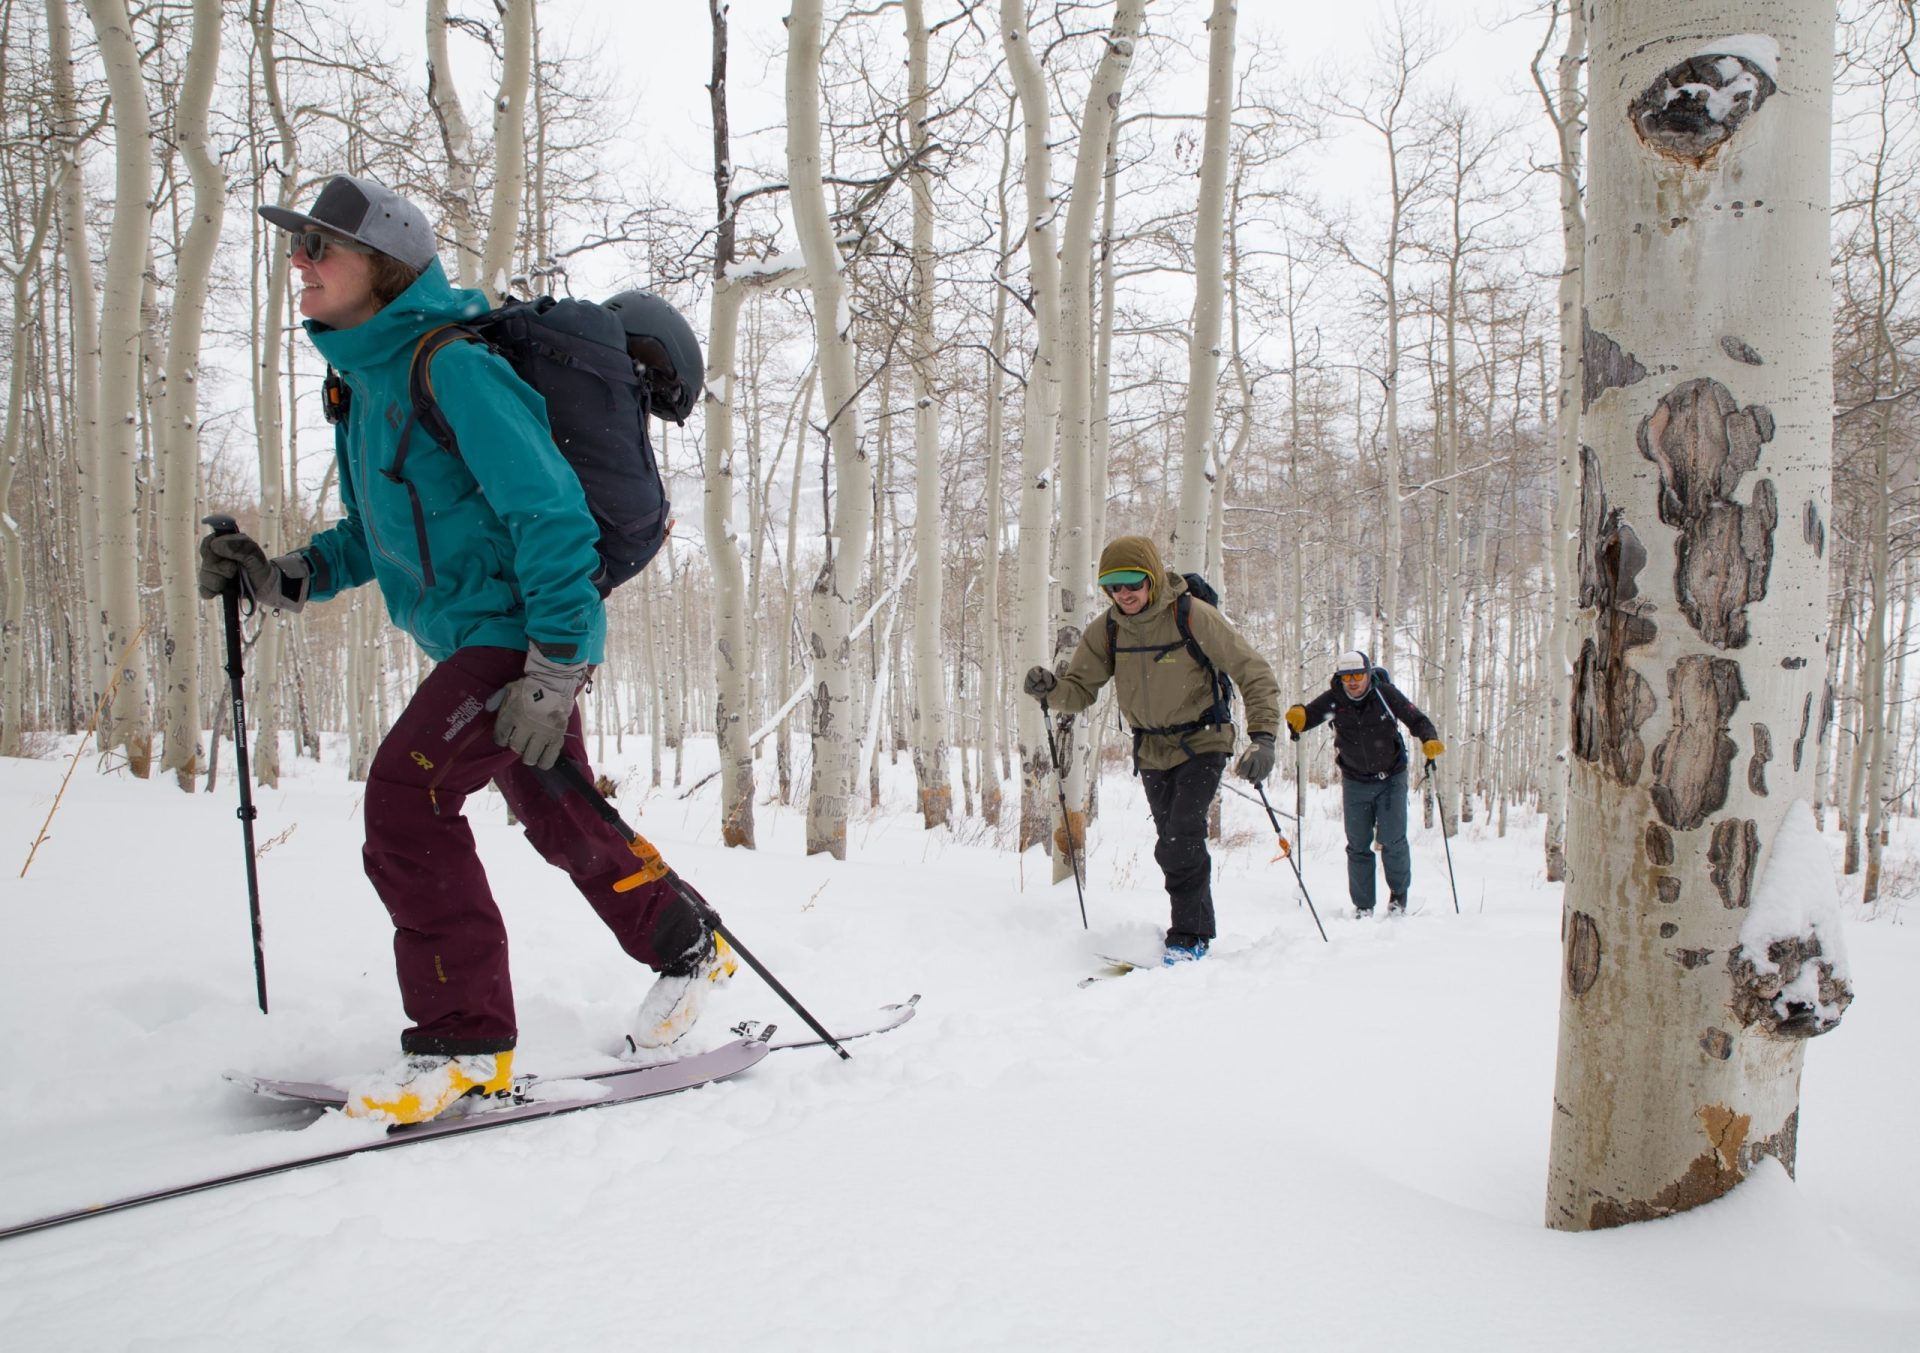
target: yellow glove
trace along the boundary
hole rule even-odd
[[[1307,718],[1307,712],[1304,706],[1296,704],[1290,707],[1285,713],[1285,722],[1296,736],[1305,730]]]
[[[1441,756],[1445,750],[1444,743],[1437,739],[1428,739],[1423,744],[1423,751],[1425,756],[1429,761],[1434,760]]]

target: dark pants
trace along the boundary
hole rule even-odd
[[[620,834],[586,803],[493,742],[494,715],[485,704],[502,686],[521,675],[526,654],[516,650],[477,646],[461,650],[434,668],[383,741],[371,768],[365,796],[365,870],[396,926],[394,946],[403,1006],[413,1025],[401,1035],[405,1051],[459,1055],[510,1049],[518,1037],[509,974],[507,935],[462,811],[467,796],[495,780],[536,850],[567,873],[628,954],[658,971],[701,940],[704,927],[693,908],[662,880],[617,893],[613,884],[636,873],[639,863]],[[577,709],[570,721],[565,753],[591,776]]]
[[[1168,770],[1141,769],[1140,777],[1159,837],[1153,854],[1164,873],[1171,906],[1170,932],[1181,932],[1210,941],[1215,935],[1215,921],[1210,890],[1210,859],[1207,847],[1207,816],[1228,760],[1225,752],[1195,756]]]
[[[1350,898],[1357,909],[1368,910],[1375,905],[1375,874],[1371,841],[1378,835],[1389,893],[1404,898],[1410,886],[1411,864],[1407,835],[1408,818],[1407,773],[1403,770],[1384,780],[1343,780],[1343,812],[1346,835]]]

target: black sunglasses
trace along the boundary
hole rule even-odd
[[[1122,591],[1131,592],[1143,590],[1149,587],[1149,579],[1144,578],[1139,581],[1131,583],[1117,582],[1106,586],[1106,590],[1111,594],[1117,593]]]
[[[330,247],[368,256],[375,252],[372,248],[319,230],[310,230],[291,232],[290,257],[303,253],[308,260],[316,263],[321,261]]]

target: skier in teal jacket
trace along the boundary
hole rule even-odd
[[[260,214],[290,233],[306,329],[345,393],[333,409],[342,520],[278,559],[240,532],[209,536],[202,542],[199,590],[207,598],[240,585],[260,603],[291,611],[371,581],[378,584],[391,618],[437,662],[375,754],[364,799],[366,872],[394,922],[396,967],[409,1026],[401,1035],[402,1062],[351,1090],[347,1112],[405,1123],[430,1119],[464,1096],[510,1093],[516,1026],[505,929],[461,810],[467,796],[494,780],[540,853],[567,873],[629,955],[658,972],[630,1034],[638,1047],[663,1047],[691,1027],[707,991],[733,973],[736,959],[687,897],[642,865],[619,832],[547,774],[563,753],[591,777],[575,699],[603,654],[606,614],[597,586],[599,532],[578,479],[551,439],[543,399],[481,343],[450,342],[431,359],[434,399],[451,426],[459,453],[438,446],[415,420],[408,382],[417,346],[431,331],[484,313],[484,296],[448,284],[426,219],[415,205],[370,179],[334,177],[306,213],[265,206]]]

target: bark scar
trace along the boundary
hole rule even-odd
[[[1628,114],[1640,140],[1665,158],[1696,167],[1703,167],[1776,90],[1775,82],[1760,66],[1743,57],[1712,53],[1696,55],[1667,69],[1632,101]]]
[[[1766,595],[1778,509],[1773,481],[1763,478],[1755,486],[1750,506],[1733,501],[1741,477],[1757,466],[1762,445],[1772,440],[1776,427],[1771,413],[1759,404],[1740,409],[1728,389],[1708,377],[1683,383],[1665,395],[1639,427],[1636,441],[1643,457],[1657,466],[1661,478],[1658,519],[1679,531],[1675,554],[1675,591],[1680,608],[1704,640],[1720,648],[1741,648],[1750,638],[1746,607]]]

